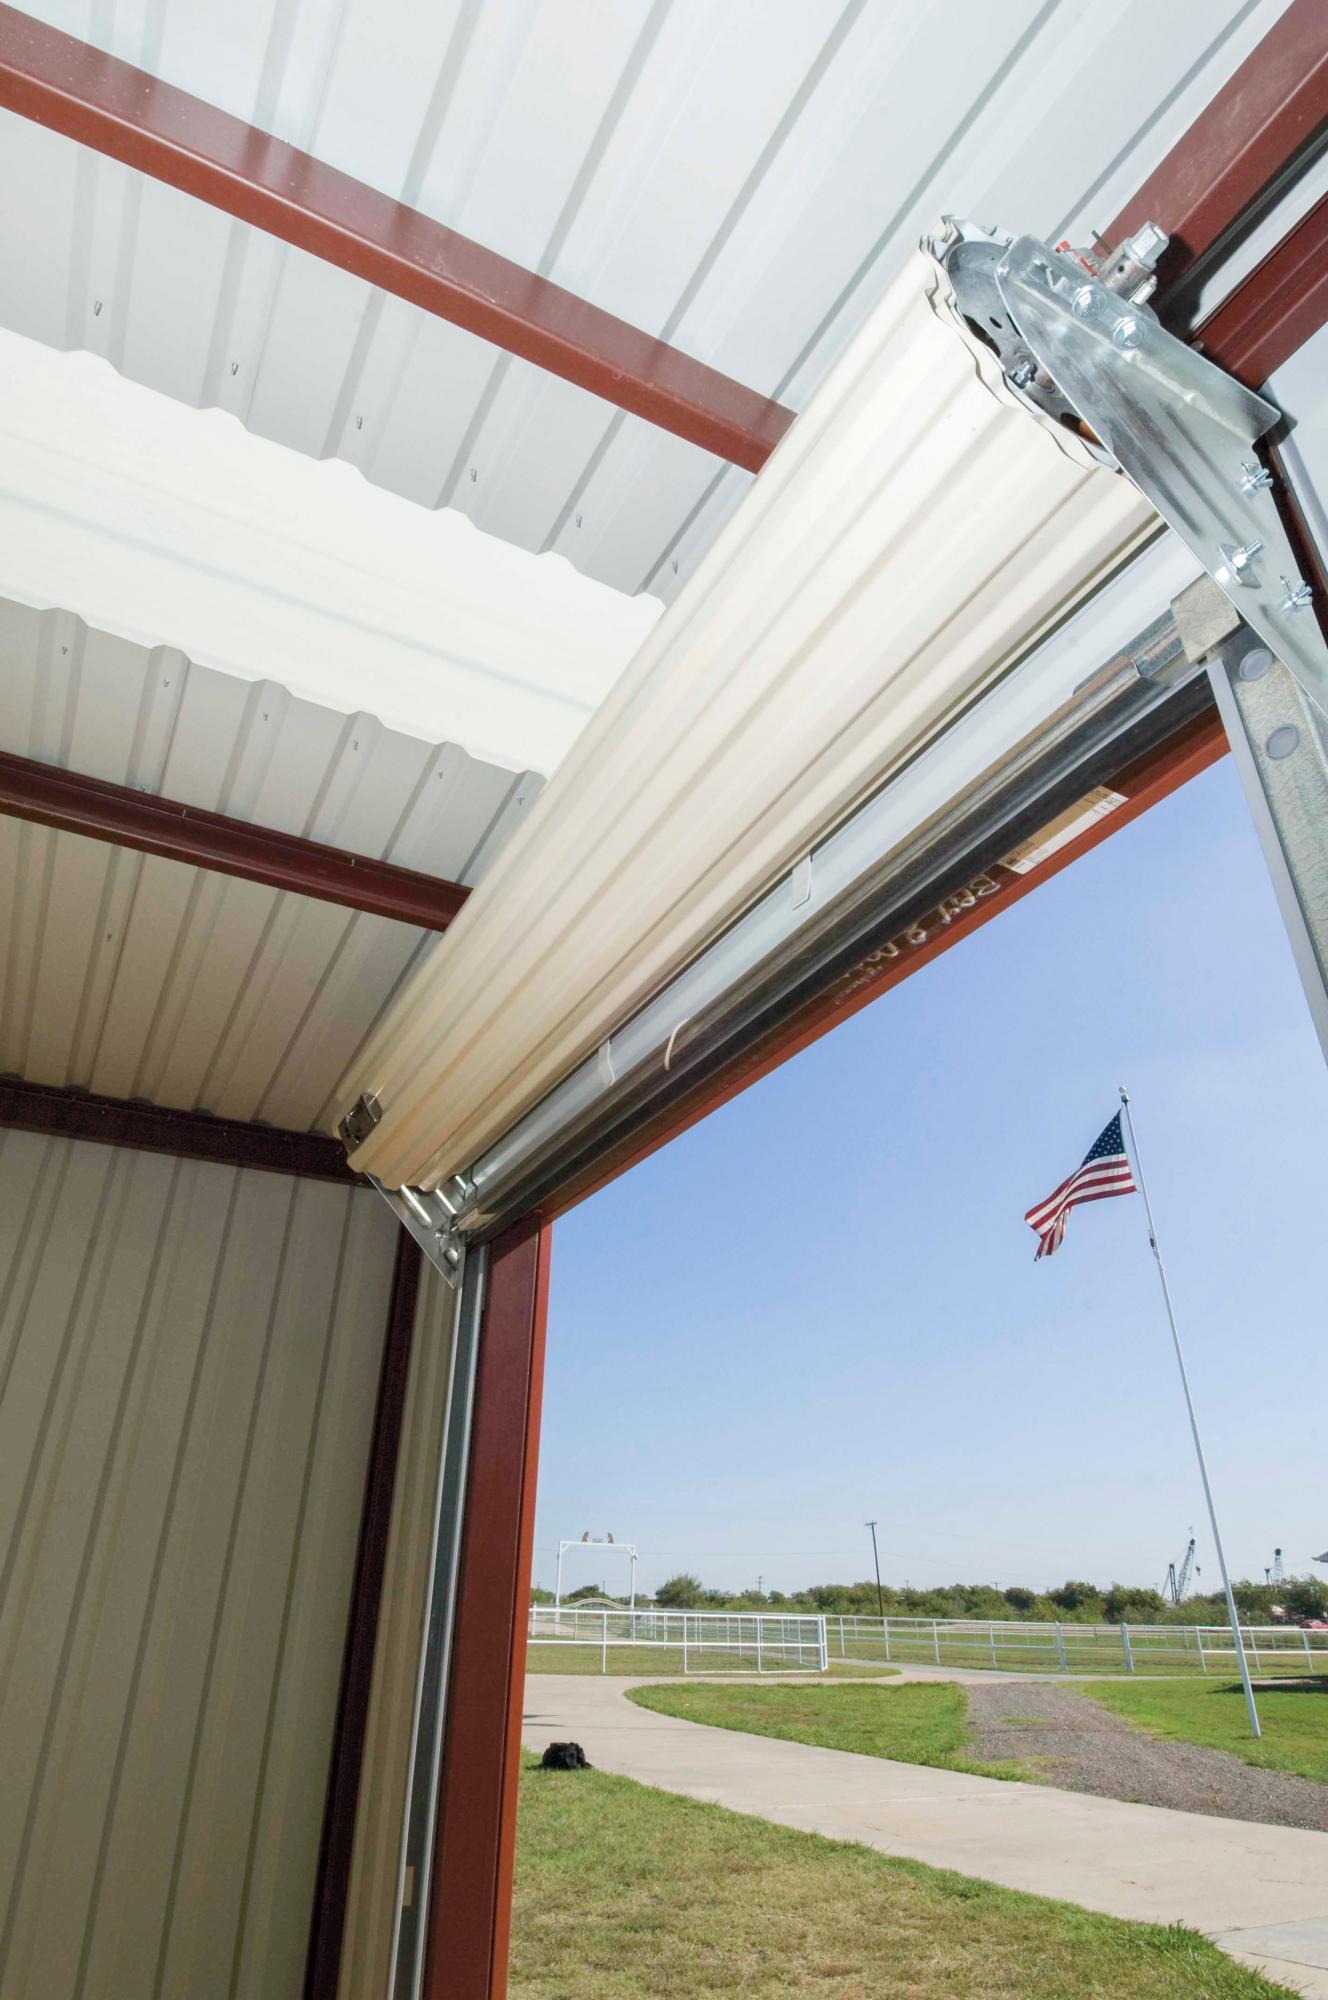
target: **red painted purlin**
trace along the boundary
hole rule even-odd
[[[722,458],[758,471],[792,421],[794,413],[627,322],[211,104],[12,8],[0,4],[0,105],[216,207],[476,335]]]
[[[379,916],[441,932],[448,926],[470,893],[463,885],[362,855],[0,751],[0,813]]]
[[[1112,246],[1150,219],[1168,232],[1174,243],[1162,271],[1164,283],[1213,248],[1328,123],[1328,15],[1324,0],[1295,0],[1102,234]]]
[[[0,1125],[40,1134],[77,1139],[232,1166],[361,1186],[347,1165],[342,1145],[330,1137],[108,1097],[73,1089],[36,1084],[11,1077],[0,1077]]]
[[[373,1668],[422,1263],[421,1251],[406,1231],[399,1230],[366,1486],[326,1801],[305,1985],[305,2000],[336,2000],[347,1892],[349,1886]]]
[[[532,1217],[515,1225],[491,1245],[481,1328],[459,1577],[459,1596],[450,1673],[423,2000],[501,2000],[506,1991],[525,1658],[525,1613],[531,1582],[536,1477],[543,1382],[551,1230]]]

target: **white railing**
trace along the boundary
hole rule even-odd
[[[600,1672],[608,1673],[611,1652],[618,1671],[680,1670],[684,1673],[755,1673],[826,1672],[828,1664],[826,1619],[820,1615],[753,1612],[591,1610],[565,1606],[531,1606],[527,1638],[531,1645],[595,1649]],[[651,1661],[650,1653],[666,1655],[662,1661]],[[639,1666],[624,1655],[638,1653]]]
[[[842,1660],[1000,1668],[1004,1670],[1080,1673],[1235,1672],[1236,1656],[1231,1626],[1054,1623],[826,1615],[827,1636],[831,1657]],[[1297,1626],[1240,1626],[1251,1668],[1260,1675],[1328,1674],[1328,1631],[1307,1631]]]

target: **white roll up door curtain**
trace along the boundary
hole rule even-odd
[[[351,1162],[390,1185],[430,1186],[464,1168],[860,800],[1159,529],[1157,517],[1128,481],[1098,464],[1080,439],[1030,415],[1005,388],[994,360],[957,321],[946,275],[919,250],[772,458],[701,568],[646,642],[513,841],[342,1080],[337,1116],[368,1091],[379,1097],[383,1116]]]

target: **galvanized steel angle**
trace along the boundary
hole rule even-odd
[[[1260,478],[1252,447],[1281,420],[1277,408],[1166,331],[1148,308],[1123,298],[1034,237],[1014,239],[994,269],[997,293],[1027,346],[1090,431],[1182,540],[1321,710],[1328,714],[1328,649],[1308,603],[1309,593],[1271,493]]]

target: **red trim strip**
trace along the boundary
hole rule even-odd
[[[7,753],[0,752],[0,813],[379,916],[437,931],[446,929],[470,893],[463,885],[390,863]]]
[[[7,6],[0,6],[0,106],[16,112],[315,255],[723,458],[757,472],[794,418],[791,411],[583,299],[274,137],[147,73]]]
[[[1166,284],[1218,242],[1328,122],[1328,47],[1323,0],[1295,0],[1102,234],[1114,246],[1149,219],[1158,223],[1174,240],[1161,274]]]
[[[351,1594],[336,1727],[332,1752],[304,1992],[306,2000],[336,2000],[378,1626],[422,1262],[421,1252],[404,1229],[398,1236],[355,1572]]]
[[[1275,371],[1328,322],[1328,199],[1326,195],[1198,328],[1192,340],[1213,361],[1253,389],[1259,389]]]
[[[431,1895],[424,2000],[503,2000],[506,1991],[525,1663],[525,1621],[531,1581],[537,1460],[542,1402],[551,1230],[528,1218],[502,1234],[490,1248],[476,1387]]]
[[[0,1126],[222,1164],[357,1185],[360,1178],[349,1171],[341,1144],[327,1135],[291,1131],[278,1128],[26,1082],[13,1077],[0,1077]]]

